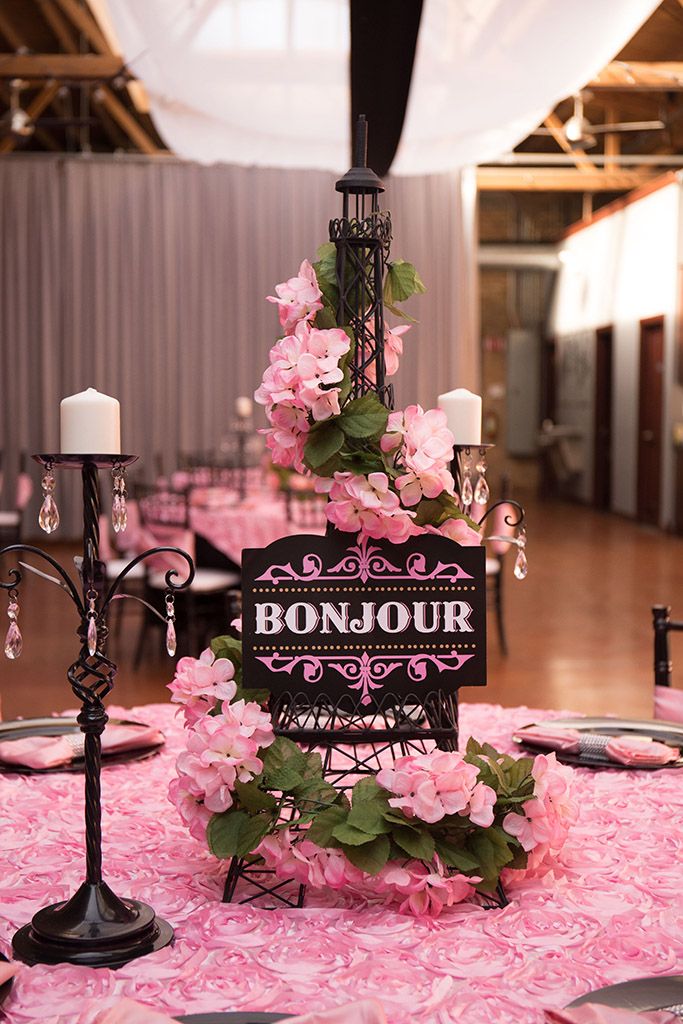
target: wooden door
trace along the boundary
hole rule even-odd
[[[637,514],[641,521],[658,525],[660,521],[660,505],[662,450],[663,378],[664,333],[664,318],[660,316],[641,321],[640,344],[639,419],[638,429]]]
[[[594,506],[601,510],[608,510],[611,505],[612,426],[612,354],[613,332],[612,325],[596,330],[596,357],[594,439],[594,467],[593,500]]]

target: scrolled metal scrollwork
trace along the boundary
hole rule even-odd
[[[519,528],[525,523],[525,511],[522,505],[516,501],[508,498],[504,498],[496,502],[488,508],[477,524],[481,527],[483,524],[494,511],[504,505],[512,506],[518,512],[518,518],[514,518],[510,515],[505,515],[503,518],[504,523],[511,528]],[[513,538],[503,538],[510,541]]]

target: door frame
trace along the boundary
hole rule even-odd
[[[638,374],[637,407],[638,411],[637,420],[636,449],[636,516],[640,519],[641,464],[640,451],[642,424],[640,419],[643,406],[643,377],[642,370],[644,329],[657,325],[661,329],[662,341],[662,367],[660,401],[659,471],[658,478],[657,507],[657,521],[646,519],[642,520],[658,527],[661,523],[662,503],[662,475],[664,452],[663,444],[664,438],[664,431],[663,426],[665,411],[664,369],[665,355],[665,313],[654,316],[639,319]]]
[[[595,345],[594,421],[593,436],[593,479],[592,500],[594,507],[604,511],[609,511],[611,507],[612,493],[612,426],[614,406],[613,397],[614,349],[614,323],[609,323],[596,327],[594,331]],[[598,403],[602,395],[599,390],[599,377],[598,373],[599,357],[599,347],[601,343],[601,339],[609,336],[609,368],[608,387],[609,403],[609,439],[608,454],[609,475],[607,479],[607,501],[598,503],[598,496],[600,492],[600,482],[598,476],[598,422],[597,411]]]

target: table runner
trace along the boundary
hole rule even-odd
[[[510,906],[496,911],[465,904],[446,910],[438,920],[419,921],[385,908],[379,900],[365,904],[349,896],[308,894],[305,908],[274,910],[219,903],[226,867],[186,833],[165,795],[182,737],[182,725],[171,705],[152,705],[126,710],[112,706],[110,713],[158,725],[167,735],[167,747],[154,759],[106,769],[103,774],[105,876],[117,893],[149,902],[176,928],[176,945],[114,971],[60,966],[39,966],[23,971],[5,1008],[9,1022],[72,1022],[91,999],[102,1005],[125,994],[173,1014],[245,1009],[300,1012],[372,995],[383,1001],[390,1024],[447,1024],[542,1024],[542,1006],[560,1007],[590,989],[640,976],[679,973],[683,956],[683,777],[676,771],[579,770],[580,816],[552,876],[507,883]],[[83,877],[82,776],[0,776],[0,949],[9,954],[12,933],[45,904],[68,897]],[[552,713],[474,703],[461,708],[463,739],[471,733],[509,751],[511,730]]]

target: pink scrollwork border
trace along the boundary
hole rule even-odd
[[[296,570],[291,562],[271,565],[257,578],[256,582],[269,582],[275,585],[287,582],[346,582],[352,580],[360,581],[393,579],[399,581],[427,582],[432,581],[454,582],[474,578],[456,562],[444,562],[440,560],[430,569],[425,553],[411,552],[406,558],[403,566],[397,565],[384,554],[379,547],[369,544],[368,539],[364,537],[360,543],[350,546],[340,561],[326,569],[322,557],[314,553],[303,555],[300,567]]]
[[[256,657],[272,672],[284,672],[291,675],[297,667],[301,668],[304,681],[308,683],[316,683],[322,680],[326,666],[347,680],[349,690],[361,690],[361,704],[366,705],[371,702],[371,691],[383,688],[384,681],[397,669],[404,667],[411,682],[423,682],[426,678],[429,667],[434,666],[440,673],[458,671],[474,654],[462,654],[452,650],[445,654],[420,653],[414,654],[370,655],[365,651],[360,655],[329,655],[307,654],[291,656],[277,653]]]

